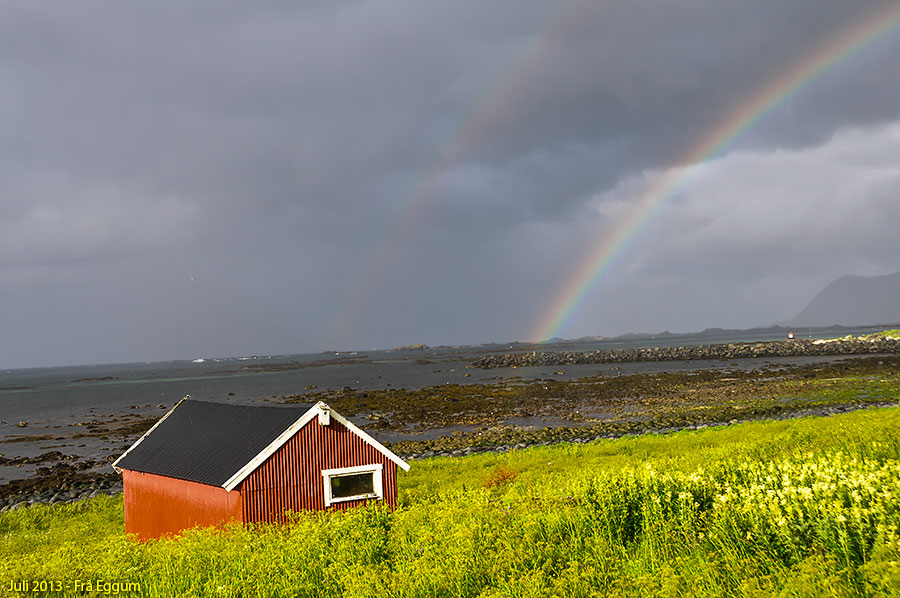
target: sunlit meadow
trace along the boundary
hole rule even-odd
[[[400,479],[400,507],[394,512],[374,507],[333,514],[295,514],[290,525],[191,531],[178,538],[140,544],[123,534],[122,499],[102,497],[74,505],[37,506],[0,515],[0,592],[16,595],[129,595],[158,596],[628,596],[663,595],[710,596],[900,596],[900,408],[882,408],[829,417],[753,423],[666,435],[647,435],[587,444],[545,446],[507,453],[417,461]],[[62,592],[16,592],[17,584],[44,581],[68,585]]]

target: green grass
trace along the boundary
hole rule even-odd
[[[0,589],[24,580],[139,582],[142,596],[670,596],[900,596],[900,408],[882,408],[830,417],[755,423],[662,435],[645,435],[595,443],[538,447],[507,453],[417,461],[400,479],[400,507],[394,512],[374,507],[333,514],[298,513],[290,525],[191,531],[179,538],[141,544],[124,536],[121,498],[99,498],[72,506],[39,506],[0,515]],[[68,595],[105,595],[112,585]]]
[[[880,332],[867,335],[862,338],[876,338],[880,337],[891,338],[896,338],[900,339],[900,329],[892,329],[890,330],[885,330]]]

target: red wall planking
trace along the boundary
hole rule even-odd
[[[216,526],[233,520],[242,521],[241,497],[238,491],[227,492],[224,488],[152,474],[123,469],[124,499],[126,532],[136,534],[143,540],[160,537],[197,526],[203,527]]]

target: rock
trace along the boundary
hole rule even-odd
[[[28,426],[28,423],[25,421],[19,421],[16,427],[23,428]]]
[[[597,350],[590,352],[523,353],[485,356],[473,362],[470,367],[485,368],[575,364],[586,364],[705,359],[734,360],[734,359],[818,355],[867,354],[876,353],[900,353],[900,339],[883,337],[871,338],[846,338],[824,341],[816,341],[800,339],[765,342],[673,347],[657,347],[645,349]]]

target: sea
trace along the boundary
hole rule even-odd
[[[549,377],[560,379],[559,370],[569,379],[589,376],[722,368],[757,368],[759,360],[620,363],[615,371],[607,364],[485,369],[470,368],[471,362],[484,355],[524,351],[584,351],[776,340],[785,338],[785,330],[759,329],[743,331],[725,330],[683,335],[671,334],[613,339],[589,339],[537,345],[515,344],[493,344],[474,346],[339,352],[292,355],[223,357],[205,356],[184,360],[0,370],[0,452],[13,456],[38,453],[55,445],[16,442],[16,438],[69,428],[85,420],[135,413],[160,416],[186,394],[195,399],[254,404],[277,403],[284,397],[322,390],[400,388],[413,388],[450,384],[492,383],[514,378],[531,379]],[[866,334],[885,329],[881,327],[840,328],[795,331],[797,337],[823,338]],[[64,445],[60,450],[87,453],[98,449],[88,441],[74,445]],[[788,358],[766,360],[772,363],[801,363],[824,358]],[[0,470],[0,480],[10,477]]]

